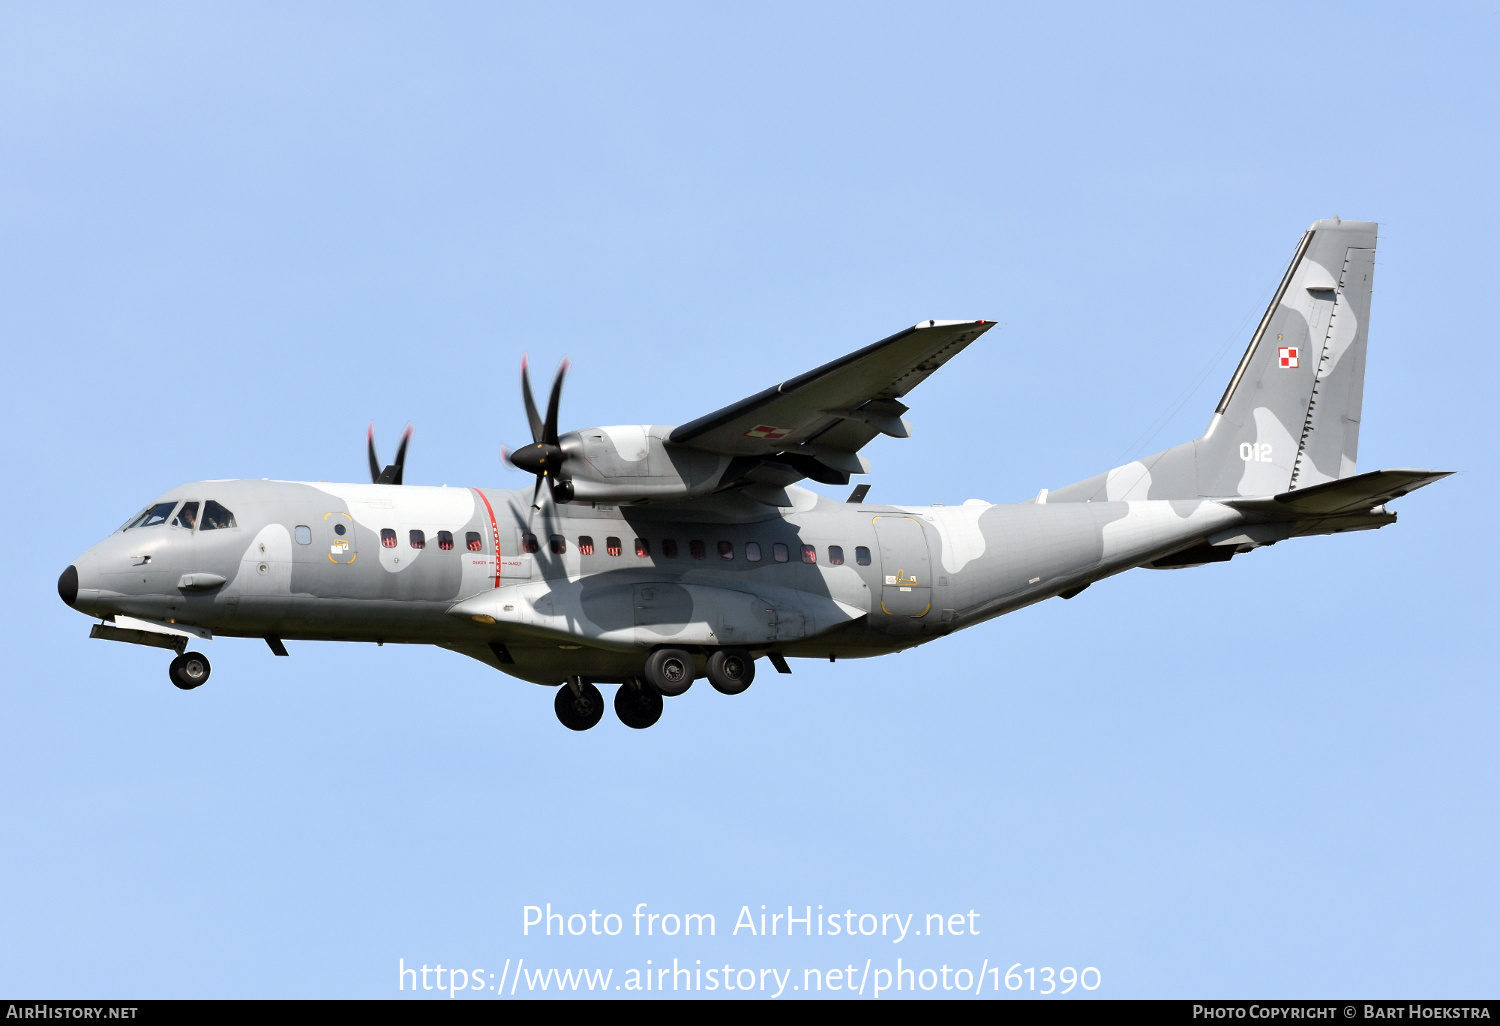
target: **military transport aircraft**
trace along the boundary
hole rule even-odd
[[[533,442],[508,456],[511,465],[536,475],[535,488],[520,490],[403,486],[408,430],[392,464],[382,468],[369,433],[370,484],[205,480],[168,491],[65,569],[57,585],[65,603],[100,620],[90,636],[174,650],[169,677],[184,690],[209,678],[208,658],[185,647],[215,635],[262,638],[278,656],[292,639],[436,644],[522,679],[556,687],[555,712],[565,727],[584,731],[604,714],[598,683],[620,684],[613,702],[622,723],[644,729],[701,674],[720,692],[736,695],[751,685],[759,656],[786,674],[790,657],[855,658],[900,651],[1051,597],[1072,598],[1094,582],[1134,567],[1179,568],[1218,562],[1289,538],[1380,528],[1397,520],[1385,503],[1448,475],[1426,470],[1355,471],[1377,225],[1320,219],[1305,233],[1202,437],[1011,506],[971,500],[958,507],[871,504],[862,484],[843,503],[796,486],[800,479],[841,486],[870,467],[858,451],[876,436],[909,437],[902,397],[991,328],[989,321],[927,321],[681,426],[616,426],[557,432],[565,362],[554,380],[544,417],[538,412],[523,359],[522,386]]]

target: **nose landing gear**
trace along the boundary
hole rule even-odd
[[[181,690],[192,690],[207,682],[211,672],[211,666],[208,658],[197,652],[186,652],[174,658],[169,666],[169,676],[173,684]]]

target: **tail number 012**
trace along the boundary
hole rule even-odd
[[[1248,462],[1272,462],[1272,446],[1268,443],[1258,443],[1244,442],[1239,445],[1239,455],[1242,460]]]

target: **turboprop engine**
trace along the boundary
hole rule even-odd
[[[637,425],[600,427],[557,434],[558,413],[562,384],[569,365],[564,359],[554,380],[545,417],[540,416],[531,391],[527,361],[522,359],[522,392],[533,439],[532,443],[504,456],[510,464],[537,477],[532,504],[537,504],[544,481],[554,501],[619,504],[684,500],[708,494],[733,482],[729,474],[736,458],[673,445],[665,440],[672,427]]]
[[[868,473],[869,464],[852,449],[835,444],[790,444],[750,453],[720,452],[670,440],[679,427],[630,425],[589,428],[558,435],[557,422],[562,384],[569,365],[564,359],[554,380],[545,417],[538,412],[530,385],[526,359],[522,361],[522,391],[533,442],[513,452],[502,451],[510,465],[537,476],[532,506],[538,506],[544,482],[553,501],[621,504],[682,501],[733,488],[756,500],[774,506],[792,505],[784,487],[805,477],[827,484],[846,484],[851,474]],[[850,410],[824,411],[818,415],[870,426],[862,429],[905,437],[910,427],[899,416],[907,407],[888,399],[876,399]],[[777,435],[756,435],[754,430],[746,437],[778,439]]]
[[[626,504],[632,502],[681,500],[705,495],[722,488],[734,458],[673,445],[665,440],[671,426],[626,425],[591,428],[562,435],[558,445],[564,455],[563,475],[553,494],[564,501]]]

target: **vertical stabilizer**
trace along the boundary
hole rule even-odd
[[[1376,223],[1335,220],[1316,221],[1302,238],[1272,301],[1261,320],[1202,437],[1051,493],[1049,502],[1273,495],[1355,475],[1377,230]]]
[[[1205,495],[1266,495],[1334,480],[1355,474],[1377,227],[1373,222],[1320,220],[1305,234],[1273,302],[1262,319],[1197,448],[1200,492]]]

